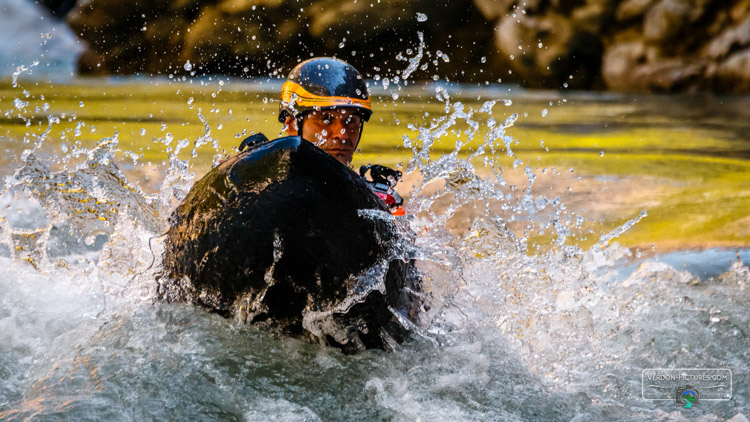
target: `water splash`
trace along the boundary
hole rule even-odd
[[[218,154],[218,145],[205,118],[198,112],[204,130],[193,138],[159,140],[169,151],[168,170],[157,194],[147,194],[126,179],[117,164],[139,158],[134,153],[121,150],[117,134],[102,139],[93,149],[74,145],[59,164],[44,158],[57,123],[48,117],[46,130],[26,140],[34,146],[22,156],[23,163],[6,181],[0,204],[0,289],[7,293],[0,298],[0,368],[6,368],[0,384],[0,416],[11,418],[34,414],[89,418],[103,415],[96,403],[105,403],[112,413],[177,419],[206,415],[255,416],[259,409],[320,419],[448,417],[455,420],[522,419],[671,419],[654,404],[631,401],[643,366],[726,366],[743,370],[750,359],[744,327],[750,322],[741,304],[747,302],[750,271],[738,260],[724,274],[705,280],[662,263],[646,262],[620,283],[616,264],[629,258],[630,251],[613,241],[645,216],[644,212],[599,239],[588,251],[575,244],[583,219],[559,197],[537,192],[539,175],[513,147],[517,141],[508,132],[521,116],[498,116],[493,107],[504,99],[488,101],[476,110],[454,99],[445,87],[434,92],[445,112],[426,125],[411,123],[404,144],[413,154],[406,167],[416,182],[407,204],[411,219],[400,219],[384,213],[362,213],[362,218],[382,218],[396,225],[408,241],[394,243],[392,258],[417,260],[423,276],[422,303],[414,341],[385,356],[375,353],[346,358],[327,349],[270,336],[190,307],[155,303],[153,270],[161,253],[159,238],[171,209],[192,184],[191,160],[200,154]],[[336,310],[355,304],[359,293],[381,289],[382,270],[377,266],[353,279],[353,295]],[[325,313],[308,313],[305,324],[320,335],[338,335]],[[726,419],[748,409],[742,397],[708,410]],[[185,403],[194,403],[189,414],[181,413]],[[448,154],[436,148],[449,144]],[[366,396],[353,404],[351,396]]]
[[[419,43],[418,50],[414,57],[409,58],[409,64],[407,68],[402,72],[402,79],[405,80],[419,67],[422,58],[424,54],[425,44],[424,40],[424,36],[422,32],[417,32]]]

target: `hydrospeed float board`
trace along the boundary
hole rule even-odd
[[[391,249],[398,236],[389,218],[374,218],[361,210],[376,210],[388,217],[388,208],[368,187],[361,177],[323,151],[298,137],[286,137],[268,141],[261,135],[261,139],[219,165],[198,181],[172,215],[163,264],[166,277],[160,281],[161,294],[168,300],[180,300],[199,304],[226,316],[238,316],[248,322],[288,334],[336,346],[348,351],[385,347],[394,340],[400,341],[406,332],[392,311],[410,308],[407,290],[415,290],[416,276],[411,262],[391,257]],[[358,291],[356,276],[367,273],[384,280],[384,286],[357,298],[353,306],[342,308],[341,303]],[[311,315],[326,315],[330,318],[316,319]]]

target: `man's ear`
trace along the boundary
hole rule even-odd
[[[293,116],[287,115],[284,122],[284,126],[288,135],[291,136],[296,136],[300,133],[298,133],[297,123]]]

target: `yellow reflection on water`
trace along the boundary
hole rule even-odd
[[[511,147],[524,164],[514,171],[511,158],[501,148],[497,158],[509,182],[524,190],[523,166],[531,166],[538,177],[533,190],[548,197],[558,196],[586,220],[572,241],[590,247],[604,233],[647,210],[649,215],[618,240],[626,246],[658,251],[712,247],[748,247],[750,241],[750,148],[745,133],[750,133],[750,98],[641,97],[552,92],[515,95],[509,107],[498,101],[491,115],[499,125],[514,112],[520,117],[505,133],[515,138]],[[280,134],[276,85],[230,81],[222,85],[214,78],[190,83],[165,79],[123,80],[81,80],[65,85],[23,81],[18,89],[0,83],[0,175],[8,175],[20,162],[20,157],[50,126],[48,115],[55,115],[61,122],[52,124],[40,153],[50,158],[68,153],[76,146],[90,148],[103,138],[117,134],[121,150],[131,151],[139,157],[134,167],[131,155],[117,156],[118,165],[147,191],[157,188],[167,164],[167,153],[185,138],[190,144],[179,153],[181,160],[189,157],[194,141],[205,132],[202,115],[223,155],[232,154],[244,137],[260,131],[272,138]],[[434,90],[415,87],[394,100],[389,96],[373,97],[374,116],[366,126],[353,166],[374,163],[404,167],[413,152],[403,146],[404,135],[415,139],[418,134],[407,125],[426,126],[446,116],[443,103],[433,97]],[[466,138],[467,125],[458,124],[434,144],[432,158],[454,150],[457,138],[465,142],[462,157],[473,151],[486,138],[488,114],[478,114],[474,119],[481,125],[471,141]],[[503,98],[503,91],[462,93],[458,88],[450,88],[452,99],[476,110],[487,100]],[[192,171],[199,177],[209,170],[217,152],[204,145],[196,158],[191,158]],[[29,103],[21,111],[14,105],[15,98]]]

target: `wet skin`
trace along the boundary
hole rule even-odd
[[[349,165],[352,160],[354,151],[356,150],[360,134],[362,121],[356,109],[346,108],[338,108],[340,109],[324,110],[307,112],[304,116],[304,121],[302,125],[302,138],[312,143],[332,156],[345,165]],[[288,116],[285,121],[286,132],[291,136],[299,135],[297,123],[292,117]]]

